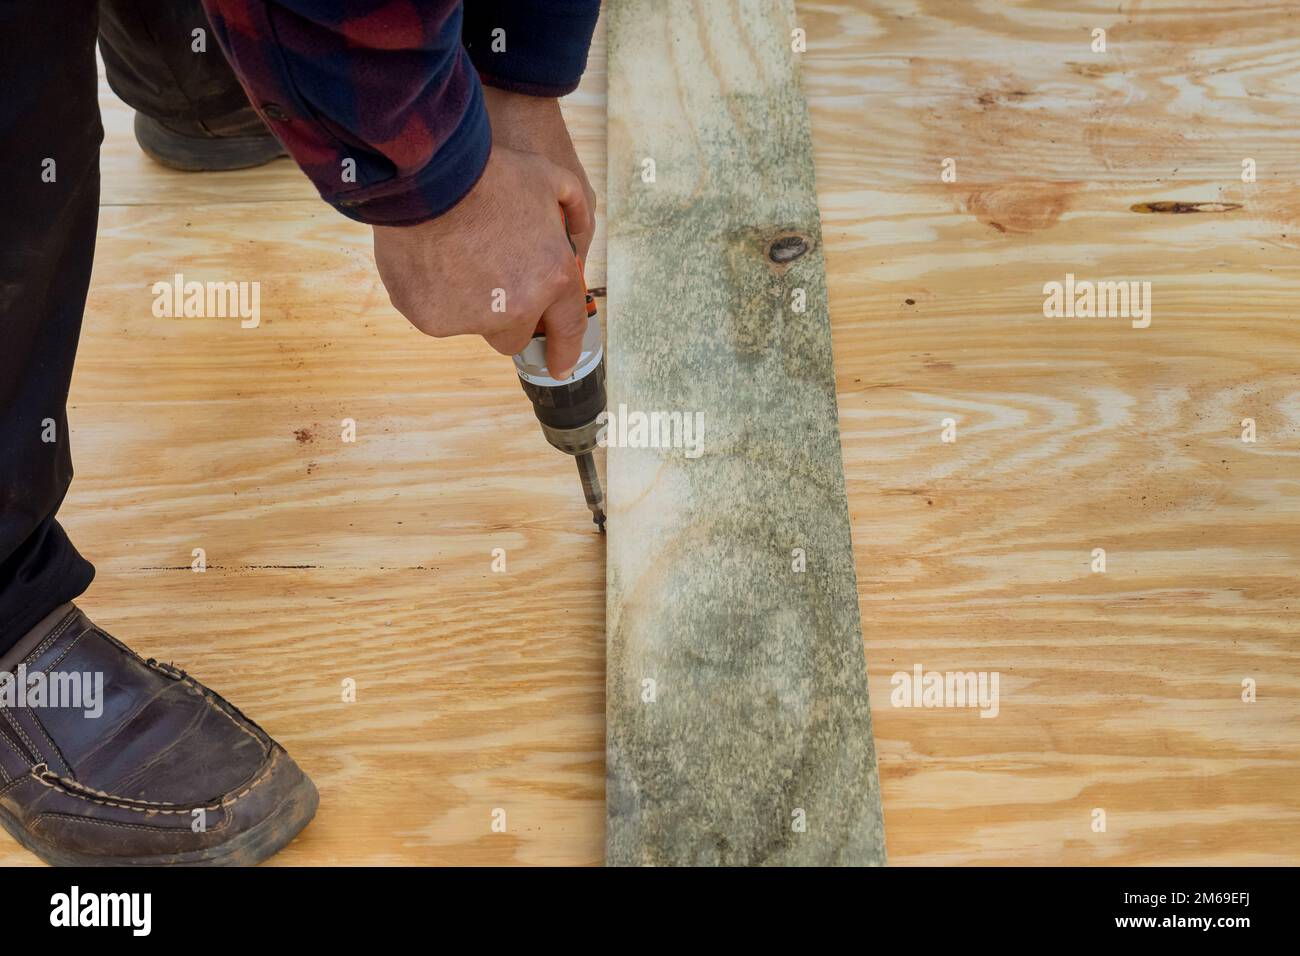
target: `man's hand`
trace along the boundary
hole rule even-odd
[[[581,230],[570,222],[574,244],[585,262],[594,233],[594,214],[596,207],[596,195],[579,160],[557,99],[531,96],[485,86],[484,95],[491,125],[494,144],[516,150],[537,153],[569,171],[579,179],[593,216],[590,229]]]
[[[579,358],[587,320],[583,282],[559,212],[562,206],[571,234],[591,236],[594,217],[587,182],[539,153],[512,149],[497,139],[482,177],[469,194],[447,213],[426,223],[404,227],[373,226],[376,265],[394,307],[426,334],[441,337],[463,334],[481,334],[496,351],[512,356],[526,346],[541,319],[547,338],[547,362],[554,378],[566,378]]]

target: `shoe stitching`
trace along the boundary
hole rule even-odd
[[[109,828],[171,834],[187,832],[174,827],[151,826],[142,824],[133,824],[96,818],[63,813],[42,813],[33,823],[31,829],[36,830],[49,820],[65,820],[77,823],[84,823]],[[214,833],[217,828],[209,828],[203,832]]]
[[[59,656],[41,669],[43,673],[48,673],[65,659],[85,635],[93,629],[93,625],[88,625],[84,630],[66,644]]]
[[[96,789],[78,781],[55,773],[49,769],[48,764],[42,763],[32,768],[31,773],[43,782],[50,780],[58,781],[68,786],[102,797],[118,800],[129,800],[135,803],[158,807],[174,807],[179,805],[168,801],[151,801],[135,798],[120,796]]]
[[[2,740],[26,763],[30,766],[31,760],[31,755],[20,750],[10,737],[5,734],[0,734],[0,740]],[[0,770],[4,769],[0,766]]]
[[[70,628],[79,615],[75,607],[34,650],[24,658],[23,663],[37,659],[63,632]]]
[[[204,698],[206,702],[228,718],[238,728],[257,742],[260,747],[266,749],[266,745],[260,736],[256,734],[227,710],[217,698],[214,693],[209,691],[187,676],[183,676],[183,682],[193,688]]]
[[[32,714],[33,723],[50,747],[50,753],[71,773],[73,769],[36,714]],[[89,624],[85,629],[68,643],[58,657],[40,670],[47,674],[67,657],[70,652],[91,629]],[[57,633],[67,629],[72,623],[72,616],[47,639],[51,641],[56,639]],[[35,661],[47,646],[45,642],[24,661]],[[45,757],[45,753],[38,749],[24,734],[24,739],[38,757]],[[11,718],[10,722],[22,732],[21,726],[16,722],[16,718]]]
[[[38,758],[42,758],[44,756],[27,734],[25,730],[11,713],[8,708],[0,708],[0,713],[17,732],[23,741]]]
[[[217,804],[208,806],[169,808],[179,806],[175,803],[146,801],[121,796],[95,790],[68,778],[62,777],[50,771],[47,764],[39,764],[31,769],[30,775],[44,786],[75,798],[100,805],[150,814],[192,814],[192,810],[199,809],[213,812],[231,807],[250,793],[269,777],[279,759],[278,751],[273,751],[271,760],[263,773],[238,794],[224,798]],[[87,794],[93,794],[104,799],[97,799]]]
[[[203,698],[208,705],[228,718],[236,727],[256,741],[263,750],[269,749],[266,742],[257,734],[251,730],[233,714],[228,711],[224,702],[220,700],[214,692],[200,684],[182,670],[153,660],[145,660],[145,664],[161,672],[187,686]]]
[[[50,746],[52,756],[56,757],[69,774],[73,773],[72,767],[63,755],[61,750],[53,740],[36,713],[32,712],[31,717],[32,723],[40,732],[44,739]]]
[[[0,787],[0,797],[12,790],[16,789],[21,784],[31,779],[29,774],[24,774],[14,778],[9,782]]]

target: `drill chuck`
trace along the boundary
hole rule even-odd
[[[571,376],[563,380],[552,378],[546,363],[546,340],[543,334],[535,335],[525,349],[513,357],[523,390],[532,403],[535,413],[549,442],[558,449],[572,455],[588,453],[596,447],[597,417],[606,407],[602,336],[599,319],[591,314],[584,337],[582,352]]]

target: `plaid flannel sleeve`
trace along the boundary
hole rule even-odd
[[[461,2],[438,0],[203,0],[214,32],[254,106],[328,203],[350,218],[371,224],[408,225],[432,219],[455,205],[478,181],[490,152],[491,136],[479,79],[461,40]]]

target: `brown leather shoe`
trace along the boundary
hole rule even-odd
[[[49,615],[0,658],[0,822],[18,841],[48,863],[59,865],[252,865],[267,858],[291,841],[312,819],[318,803],[317,789],[280,746],[229,703],[174,667],[139,657],[94,624],[70,602]]]

